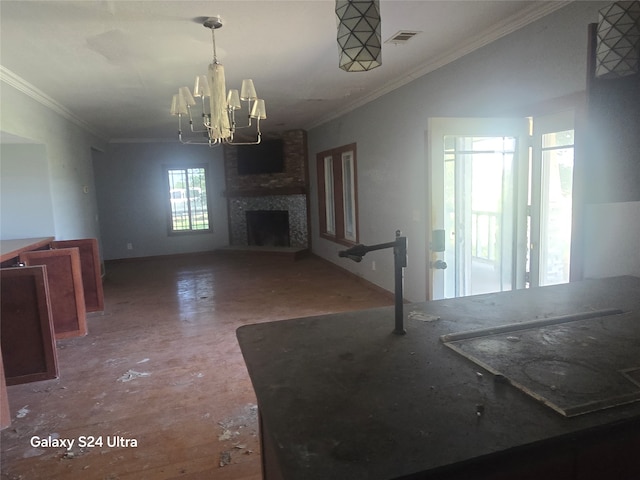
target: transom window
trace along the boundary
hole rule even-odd
[[[357,180],[356,157],[356,144],[352,144],[322,152],[317,155],[320,231],[320,235],[324,238],[343,244],[350,245],[358,242]]]
[[[179,168],[167,167],[169,211],[169,229],[170,233],[211,232],[207,183],[207,169],[203,166],[197,167]]]

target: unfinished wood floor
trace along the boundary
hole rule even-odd
[[[261,479],[256,400],[235,336],[236,328],[245,324],[383,306],[392,304],[392,297],[364,284],[331,265],[313,256],[295,262],[277,257],[264,257],[248,254],[214,254],[109,264],[105,281],[105,312],[89,316],[87,337],[58,341],[59,379],[8,387],[12,425],[1,432],[1,479],[191,479]],[[76,440],[73,448],[46,448],[31,445],[32,437]],[[109,446],[118,437],[137,440],[137,447]],[[82,437],[102,438],[103,446],[78,445]]]

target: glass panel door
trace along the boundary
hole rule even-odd
[[[530,245],[531,251],[530,286],[538,286],[565,283],[569,281],[569,270],[572,218],[572,201],[574,146],[573,114],[566,113],[547,117],[538,117],[533,120],[534,132],[532,161],[531,240]]]
[[[430,266],[430,299],[447,298],[510,290],[524,286],[526,247],[526,184],[528,173],[526,167],[526,143],[520,140],[526,133],[526,122],[521,119],[431,119],[429,137],[431,155],[429,165],[430,171],[432,252]],[[433,251],[433,232],[444,229],[444,251]]]

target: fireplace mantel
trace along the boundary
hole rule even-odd
[[[303,185],[298,186],[278,187],[275,188],[263,187],[258,187],[249,189],[245,189],[237,191],[226,191],[224,195],[228,198],[251,197],[261,197],[277,195],[307,195],[307,188]]]

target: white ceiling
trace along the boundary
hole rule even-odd
[[[381,0],[382,40],[386,41],[401,29],[422,31],[405,45],[383,44],[382,66],[369,72],[347,73],[338,68],[334,0],[189,1],[129,0],[95,1],[53,1],[0,0],[1,43],[0,72],[4,81],[64,112],[108,140],[125,139],[174,139],[176,131],[175,118],[169,115],[170,98],[182,85],[192,88],[195,75],[205,73],[212,56],[211,32],[202,26],[201,17],[221,16],[225,26],[216,32],[218,59],[225,67],[228,88],[239,88],[242,78],[253,78],[259,96],[266,100],[268,119],[262,123],[264,132],[273,134],[290,129],[309,128],[336,117],[551,12],[567,3],[559,1],[472,1]]]

